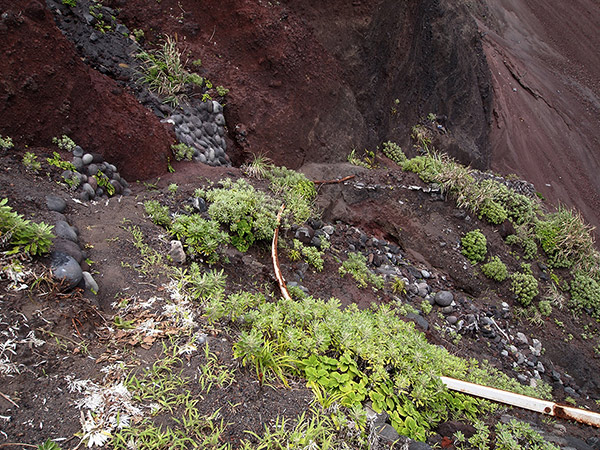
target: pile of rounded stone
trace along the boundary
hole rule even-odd
[[[99,154],[85,153],[81,146],[75,146],[72,152],[73,156],[72,163],[76,171],[65,170],[62,175],[64,179],[72,179],[75,177],[78,179],[79,199],[83,201],[92,200],[99,197],[114,195],[129,195],[131,192],[129,185],[125,179],[121,177],[115,166],[104,161],[104,158]],[[111,184],[114,189],[114,194],[110,193],[104,188],[98,184],[99,173],[105,174],[107,181]]]
[[[223,115],[223,107],[216,101],[211,100],[204,102],[199,102],[193,106],[185,106],[171,115],[168,121],[173,124],[176,136],[179,141],[194,149],[193,160],[213,166],[230,166],[231,162],[226,154],[225,127],[225,119]]]
[[[75,287],[80,287],[91,293],[96,294],[99,288],[92,276],[87,270],[88,266],[85,260],[86,256],[79,243],[78,230],[67,222],[66,218],[63,214],[67,206],[65,200],[53,194],[46,196],[46,203],[49,210],[53,212],[55,221],[53,231],[55,237],[51,251],[51,268],[54,278],[62,282],[65,289],[71,289]]]

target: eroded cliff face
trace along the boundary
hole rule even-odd
[[[479,168],[488,166],[488,134],[491,110],[491,85],[475,22],[463,5],[448,1],[428,0],[352,2],[285,1],[278,5],[227,0],[207,7],[191,0],[166,0],[157,5],[116,0],[110,3],[121,10],[121,17],[129,27],[145,29],[150,40],[164,34],[175,34],[194,57],[201,57],[205,69],[213,81],[231,88],[226,110],[229,125],[232,129],[237,125],[247,133],[233,160],[239,162],[247,152],[264,153],[279,163],[296,168],[308,162],[326,163],[343,161],[352,149],[374,148],[384,140],[395,139],[407,145],[410,127],[429,113],[445,115],[455,144],[450,150],[464,162],[471,162]]]
[[[343,70],[344,80],[351,86],[359,111],[367,126],[367,134],[358,142],[372,148],[386,140],[395,140],[407,146],[411,126],[430,113],[448,117],[444,125],[452,131],[449,151],[463,162],[468,162],[479,168],[487,168],[489,161],[489,125],[491,121],[491,80],[481,45],[476,24],[463,3],[433,0],[417,0],[401,2],[387,0],[378,2],[355,2],[349,7],[346,2],[288,2],[291,8],[306,19],[315,30],[315,36],[334,57]]]
[[[261,153],[286,166],[298,168],[308,163],[332,163],[344,161],[351,150],[373,149],[385,140],[395,140],[407,149],[411,127],[430,112],[440,116],[448,133],[441,137],[438,147],[474,167],[516,173],[534,182],[545,197],[579,207],[594,226],[600,224],[600,178],[598,172],[599,86],[600,6],[593,0],[578,0],[568,4],[559,0],[522,2],[514,0],[497,1],[403,0],[346,1],[284,0],[279,3],[225,0],[208,5],[192,0],[105,0],[121,23],[144,32],[146,48],[158,46],[166,36],[174,36],[188,60],[202,59],[200,74],[230,89],[225,110],[228,128],[228,152],[234,164],[240,164],[253,153]],[[153,177],[165,170],[173,134],[130,95],[131,83],[109,78],[87,65],[77,50],[58,29],[41,0],[2,2],[0,33],[4,50],[0,94],[3,99],[1,133],[15,137],[17,144],[47,145],[51,136],[70,133],[75,140],[127,168],[131,179]]]
[[[158,119],[115,81],[93,69],[83,62],[75,48],[56,26],[53,17],[43,2],[39,0],[16,2],[0,2],[0,43],[3,53],[0,63],[0,135],[11,136],[18,146],[43,147],[51,146],[52,137],[66,134],[90,151],[101,153],[111,162],[120,166],[125,177],[134,180],[164,173],[173,137]]]
[[[536,0],[525,2],[501,0],[488,3],[488,9],[478,15],[485,53],[492,73],[494,94],[493,123],[490,131],[492,168],[504,173],[516,173],[534,183],[537,189],[548,199],[577,207],[592,225],[600,227],[600,143],[598,139],[600,126],[600,40],[600,5],[593,0],[559,1],[543,2]]]

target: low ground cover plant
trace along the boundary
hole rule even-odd
[[[511,283],[511,290],[520,304],[525,307],[529,306],[534,298],[539,294],[538,283],[532,273],[529,265],[523,263],[521,272],[517,272],[510,275]]]
[[[414,328],[413,324],[402,321],[396,311],[385,305],[377,305],[368,310],[359,310],[355,305],[342,309],[339,301],[333,298],[328,301],[307,297],[297,301],[281,299],[269,301],[262,297],[240,291],[234,300],[208,300],[207,314],[211,321],[230,318],[245,331],[236,347],[240,358],[246,358],[245,363],[254,368],[261,382],[282,381],[295,374],[305,377],[319,399],[325,404],[335,401],[348,408],[359,407],[366,400],[372,401],[375,411],[388,411],[394,427],[402,434],[423,441],[436,423],[454,418],[472,418],[491,407],[487,402],[447,391],[436,376],[443,374],[482,383],[499,385],[517,392],[547,396],[549,391],[543,383],[536,389],[524,386],[487,366],[453,357],[445,349],[428,344],[424,336]]]
[[[54,236],[52,233],[53,226],[43,223],[38,223],[32,222],[26,219],[21,215],[13,211],[8,204],[8,199],[4,198],[0,200],[0,246],[9,245],[11,248],[8,253],[11,254],[21,253],[33,255],[41,255],[48,252],[52,244],[52,240]]]
[[[482,272],[486,277],[494,280],[500,282],[504,281],[508,276],[508,270],[506,266],[500,259],[498,256],[493,256],[488,263],[484,264],[481,268]]]
[[[348,258],[344,261],[339,269],[339,273],[343,277],[347,274],[351,275],[356,282],[358,287],[363,288],[367,287],[370,283],[374,289],[382,289],[384,285],[384,280],[382,276],[376,275],[369,270],[367,266],[367,258],[362,253],[354,252],[348,253]]]
[[[479,229],[468,232],[461,240],[461,246],[462,248],[461,253],[473,264],[484,261],[487,250],[487,240],[484,234]]]

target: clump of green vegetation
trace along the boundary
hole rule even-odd
[[[585,268],[596,263],[593,258],[595,251],[593,237],[591,233],[591,227],[585,223],[580,213],[574,210],[569,210],[560,206],[556,212],[545,216],[543,220],[538,220],[535,225],[535,234],[543,250],[549,258],[550,267],[571,267],[575,265]]]
[[[286,206],[286,210],[289,211],[292,220],[296,223],[303,223],[315,214],[314,205],[314,200],[317,194],[315,184],[311,181],[303,174],[283,167],[272,166],[265,172],[265,178],[270,181],[270,189],[277,195],[281,197]]]
[[[201,268],[196,262],[192,262],[188,269],[177,268],[173,268],[172,274],[178,285],[181,292],[186,294],[192,300],[205,304],[209,299],[222,300],[225,298],[225,286],[227,277],[222,270],[218,271],[214,270],[207,271]]]
[[[571,298],[569,304],[571,308],[577,311],[588,310],[593,317],[600,318],[600,284],[594,279],[580,271],[576,271],[570,285]]]
[[[377,164],[374,151],[366,150],[366,148],[362,157],[358,156],[354,148],[350,153],[347,158],[348,162],[354,165],[362,167],[369,169],[375,169],[377,166]]]
[[[339,272],[342,277],[347,274],[350,274],[356,282],[358,287],[363,288],[370,284],[376,289],[382,289],[384,285],[384,280],[382,276],[373,274],[367,267],[367,259],[363,254],[356,252],[352,252],[348,254],[348,259],[341,264],[343,265],[339,268]]]
[[[52,244],[52,240],[54,236],[51,231],[54,227],[44,223],[34,223],[23,218],[23,216],[13,211],[11,207],[7,205],[8,200],[5,198],[0,199],[0,245],[10,244],[12,248],[7,254],[24,253],[34,255],[41,255],[48,252]]]
[[[93,176],[96,180],[99,187],[103,188],[106,192],[108,196],[113,196],[115,193],[115,188],[110,182],[110,180],[107,175],[102,172],[103,171],[98,171],[96,175]]]
[[[461,244],[462,248],[461,253],[473,264],[484,261],[487,250],[487,239],[479,229],[468,232],[461,240]]]
[[[376,412],[384,410],[389,414],[392,425],[399,433],[423,441],[436,424],[459,416],[471,418],[490,407],[487,402],[449,391],[443,387],[437,376],[444,375],[495,386],[531,395],[535,389],[520,384],[485,364],[460,359],[450,354],[443,348],[429,344],[423,334],[416,331],[413,324],[404,322],[399,316],[399,312],[388,305],[378,305],[361,311],[354,305],[342,309],[339,300],[332,299],[325,301],[306,296],[297,301],[285,299],[269,301],[262,297],[242,293],[240,299],[228,300],[208,300],[207,311],[213,311],[221,318],[231,317],[237,326],[242,327],[243,335],[236,347],[236,356],[255,369],[261,384],[275,379],[285,383],[288,375],[296,374],[306,378],[318,401],[325,407],[335,401],[347,408],[361,408],[364,401],[370,400]],[[549,388],[541,382],[535,395],[548,396]]]
[[[428,315],[432,310],[433,306],[428,300],[423,300],[421,303],[421,309],[424,315]]]
[[[539,294],[538,283],[532,273],[529,264],[522,264],[522,272],[517,272],[510,275],[511,281],[511,290],[519,302],[525,307],[529,306],[534,298]]]
[[[206,220],[196,213],[191,215],[179,215],[174,218],[169,232],[183,242],[192,256],[197,254],[207,259],[208,264],[213,264],[219,260],[219,255],[218,250],[223,246],[230,242],[230,236],[225,232],[221,231],[219,223],[213,220]]]
[[[389,141],[382,144],[382,150],[384,155],[399,165],[402,166],[407,159],[406,155],[404,153],[399,145],[393,142]]]
[[[175,159],[178,161],[186,160],[191,161],[193,158],[194,152],[193,148],[183,143],[175,144],[171,145],[171,146]]]
[[[543,450],[560,450],[560,448],[550,443],[536,431],[532,429],[530,425],[526,423],[512,419],[507,423],[498,423],[496,426],[496,437],[495,450],[517,450],[529,448]]]
[[[508,278],[508,271],[506,265],[502,262],[498,256],[493,256],[489,262],[481,266],[482,273],[488,278],[492,279],[496,281],[501,282]]]
[[[271,159],[262,154],[254,154],[251,162],[243,165],[242,168],[245,174],[251,177],[254,177],[258,179],[264,179],[274,165]]]
[[[208,209],[208,213],[213,220],[228,227],[232,234],[231,243],[240,251],[245,252],[256,241],[272,239],[277,223],[277,212],[279,208],[274,199],[259,191],[242,179],[232,182],[229,178],[220,182],[223,187],[205,191],[205,199],[211,203]]]
[[[70,138],[66,135],[62,135],[61,138],[53,137],[52,142],[58,146],[61,150],[63,150],[71,152],[76,146],[75,142]]]
[[[423,155],[417,156],[411,159],[407,159],[402,165],[403,170],[413,172],[419,175],[422,180],[427,183],[435,182],[442,171],[444,158],[439,154],[429,154],[427,155]]]
[[[538,304],[538,308],[541,315],[545,317],[549,317],[552,313],[552,304],[550,301],[546,300],[541,300]]]
[[[2,137],[4,136],[0,135],[0,148],[5,150],[13,148],[14,146],[13,142],[11,137],[7,136],[8,137]]]
[[[23,156],[22,160],[23,164],[26,168],[26,169],[31,171],[34,173],[38,173],[41,168],[41,164],[37,159],[37,155],[32,152],[26,152]]]
[[[392,292],[397,295],[401,295],[406,294],[406,284],[403,278],[396,277],[393,282],[391,288],[392,288]]]
[[[150,89],[154,90],[160,95],[165,97],[165,102],[173,105],[177,105],[187,98],[184,92],[187,84],[193,83],[201,86],[205,85],[205,80],[197,74],[191,74],[185,69],[186,61],[182,60],[182,56],[177,47],[175,38],[167,37],[161,48],[155,51],[141,52],[135,56],[142,61],[142,80],[149,85]]]
[[[71,171],[76,171],[76,170],[75,166],[71,163],[62,159],[62,158],[57,152],[53,152],[53,156],[48,158],[47,159],[48,164],[52,166],[56,167],[64,171],[66,170]]]
[[[293,248],[289,249],[288,255],[292,261],[296,261],[300,259],[301,256],[303,256],[305,261],[309,264],[313,266],[317,272],[322,272],[324,265],[323,256],[323,252],[315,247],[310,247],[304,246],[299,240],[295,239],[293,241]]]
[[[153,222],[158,225],[164,227],[169,228],[172,222],[171,220],[168,206],[164,206],[160,204],[157,200],[151,200],[144,202],[144,210],[150,217]]]
[[[226,88],[222,86],[216,86],[215,91],[216,91],[218,96],[223,97],[224,97],[229,93],[229,89]]]

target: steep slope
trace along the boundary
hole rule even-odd
[[[483,45],[493,77],[494,97],[494,121],[491,131],[492,168],[504,173],[516,173],[527,178],[547,198],[575,206],[583,212],[586,219],[596,227],[600,226],[600,159],[598,135],[600,124],[600,57],[598,51],[600,44],[600,7],[597,1],[579,0],[573,2],[541,1],[522,2],[503,0],[496,2],[487,2],[488,9],[481,14],[480,26],[483,36]]]

